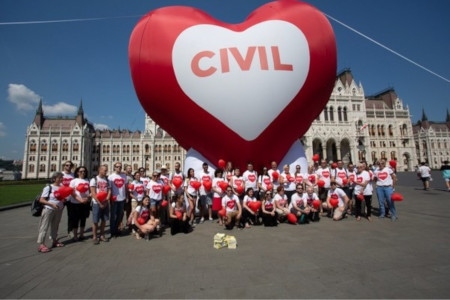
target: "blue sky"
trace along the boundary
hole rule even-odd
[[[156,8],[173,5],[182,5],[200,8],[217,19],[230,23],[239,23],[245,20],[249,13],[261,5],[272,1],[256,0],[178,0],[135,0],[131,1],[109,0],[49,1],[1,0],[0,5],[0,159],[22,159],[26,129],[32,122],[39,99],[43,100],[45,115],[74,115],[82,98],[87,119],[100,128],[142,130],[144,126],[144,112],[135,94],[131,80],[128,62],[128,43],[131,32],[141,16]],[[350,67],[357,82],[361,82],[367,96],[376,93],[388,87],[394,87],[398,95],[410,109],[414,123],[419,119],[424,108],[429,120],[444,121],[450,102],[450,2],[437,0],[421,1],[394,1],[390,0],[368,1],[352,0],[330,1],[312,0],[308,2],[326,14],[409,59],[408,61],[329,18],[336,36],[338,52],[338,71]],[[15,22],[45,21],[99,18],[101,20],[86,20],[78,22],[11,24]]]

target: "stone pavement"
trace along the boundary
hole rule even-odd
[[[375,215],[372,222],[363,219],[358,223],[352,216],[338,223],[323,217],[319,223],[297,226],[282,224],[276,228],[266,228],[258,226],[243,230],[225,231],[215,223],[199,224],[192,233],[172,236],[168,231],[160,238],[156,237],[147,242],[126,235],[94,247],[91,240],[69,244],[45,254],[38,253],[36,241],[38,218],[32,217],[28,206],[0,212],[2,223],[0,230],[0,298],[7,298],[450,298],[450,221],[448,210],[450,194],[438,185],[437,174],[431,191],[422,191],[413,174],[400,175],[400,185],[396,189],[404,195],[405,200],[397,203],[399,221],[379,220]],[[236,250],[213,248],[213,237],[218,231],[236,236],[238,246]],[[65,230],[67,221],[65,212],[60,228],[61,242],[68,240]],[[377,200],[375,196],[372,203],[378,208]]]

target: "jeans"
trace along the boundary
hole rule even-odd
[[[110,220],[110,232],[112,236],[114,236],[118,235],[118,226],[121,221],[122,221],[124,214],[124,207],[125,201],[113,201],[111,205]]]
[[[396,211],[394,203],[391,199],[391,196],[393,192],[393,187],[391,186],[384,186],[386,187],[381,186],[377,186],[376,189],[379,205],[380,218],[385,216],[385,208],[384,204],[386,200],[386,202],[388,206],[391,213],[392,218],[394,218],[398,215],[396,215]]]

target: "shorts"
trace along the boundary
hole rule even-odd
[[[161,200],[154,199],[150,199],[150,206],[151,208],[159,206],[157,207],[159,207],[161,203]]]
[[[102,210],[98,204],[93,204],[92,207],[92,217],[93,223],[97,223],[100,221],[108,221],[109,219],[109,205],[106,205]]]
[[[422,182],[425,182],[430,181],[430,177],[421,177]]]
[[[197,205],[202,206],[204,207],[207,206],[211,207],[212,203],[212,199],[211,194],[206,194],[208,195],[201,195],[199,198],[199,204]]]

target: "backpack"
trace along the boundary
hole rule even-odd
[[[42,203],[40,203],[41,194],[38,194],[33,201],[31,205],[31,212],[32,216],[39,217],[43,214],[42,213],[44,206]],[[48,200],[52,190],[52,188],[50,184],[48,184],[49,188],[49,191],[47,197],[44,198],[47,200]]]

